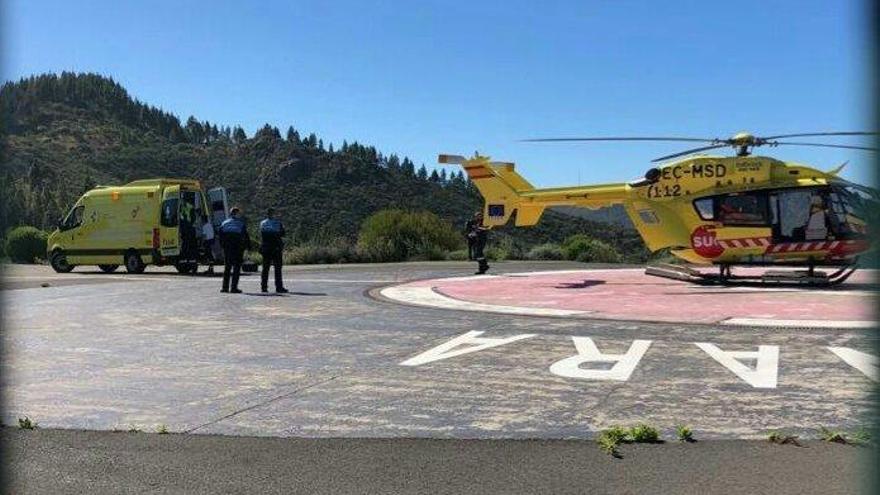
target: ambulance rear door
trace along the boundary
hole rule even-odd
[[[229,209],[227,190],[221,186],[207,190],[207,194],[210,211],[210,218],[216,232],[220,225],[227,217]]]
[[[165,188],[163,192],[160,216],[160,254],[164,257],[178,256],[180,252],[179,219],[180,197],[180,185],[173,185]]]

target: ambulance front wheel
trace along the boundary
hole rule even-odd
[[[74,269],[75,265],[70,264],[62,250],[55,250],[52,254],[50,258],[50,263],[54,271],[58,273],[69,273]]]
[[[129,251],[125,256],[124,260],[125,264],[126,271],[129,273],[138,274],[143,273],[146,267],[140,256],[137,252],[133,251]]]

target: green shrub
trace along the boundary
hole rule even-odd
[[[468,252],[465,248],[465,250],[457,250],[446,253],[446,259],[452,261],[468,261]]]
[[[550,243],[545,243],[531,248],[526,255],[525,258],[529,260],[561,260],[565,259],[564,253],[558,244]]]
[[[618,263],[622,261],[622,257],[614,247],[600,240],[594,239],[582,234],[577,234],[567,238],[562,244],[561,249],[566,259],[583,262],[604,263]]]
[[[365,220],[360,229],[357,246],[371,261],[433,260],[444,259],[446,252],[461,249],[464,244],[464,238],[447,222],[431,212],[413,212],[393,209],[377,211]]]
[[[523,251],[514,241],[510,236],[502,236],[495,243],[490,242],[485,252],[487,259],[498,261],[523,259],[524,255]]]
[[[363,252],[343,239],[339,239],[332,242],[323,244],[311,243],[300,245],[287,250],[283,253],[282,260],[284,264],[324,264],[351,263],[371,261]]]
[[[33,263],[41,259],[45,259],[47,246],[47,233],[34,227],[28,226],[20,226],[9,231],[5,243],[5,251],[12,262],[19,263]]]

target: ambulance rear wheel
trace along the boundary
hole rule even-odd
[[[68,262],[66,256],[61,250],[57,250],[53,252],[50,258],[50,263],[54,271],[58,273],[68,273],[73,270],[74,266]]]
[[[102,272],[107,273],[111,273],[115,271],[116,271],[119,266],[120,265],[110,264],[105,264],[103,265],[98,265],[99,268]]]
[[[124,260],[125,264],[126,271],[129,273],[138,274],[143,273],[146,267],[138,253],[134,251],[129,251],[125,256]]]

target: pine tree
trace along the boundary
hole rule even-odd
[[[247,140],[247,136],[244,130],[239,126],[235,126],[233,132],[232,139],[235,144],[243,144]]]
[[[397,155],[396,154],[392,154],[388,157],[387,162],[387,167],[391,170],[398,170],[400,167],[400,161]]]
[[[414,163],[407,157],[405,157],[403,162],[401,168],[404,173],[409,176],[414,176],[415,172]]]
[[[294,126],[289,126],[287,132],[287,136],[286,138],[288,142],[294,145],[298,145],[301,144],[300,140],[300,136],[298,132],[292,127]]]
[[[188,139],[190,143],[197,144],[201,144],[204,139],[204,130],[201,123],[193,116],[190,116],[187,121],[185,128],[185,132]]]

